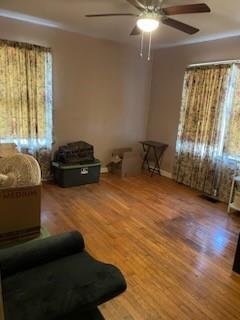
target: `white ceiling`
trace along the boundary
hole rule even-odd
[[[58,28],[96,37],[106,39],[133,44],[139,44],[139,37],[130,37],[129,34],[133,28],[136,22],[136,18],[132,17],[115,17],[93,18],[86,18],[85,14],[106,13],[138,13],[139,11],[132,6],[125,0],[0,0],[0,16],[5,16],[17,19],[29,21]],[[240,35],[240,0],[165,0],[165,6],[204,2],[208,4],[213,12],[210,13],[181,15],[172,17],[201,29],[198,34],[192,36],[163,25],[154,33],[154,47],[164,47],[215,39],[236,35]]]

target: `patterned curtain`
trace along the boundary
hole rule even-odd
[[[229,115],[227,133],[225,138],[225,142],[224,153],[230,155],[230,156],[239,158],[240,156],[240,65],[236,64],[232,66],[233,72],[233,79],[231,87],[232,93],[230,91],[230,100],[231,100],[229,104]]]
[[[34,155],[39,162],[42,170],[42,175],[44,179],[48,178],[50,174],[50,167],[52,140],[52,56],[49,49],[29,44],[0,40],[0,74],[1,78],[0,85],[0,143],[16,143],[20,151]]]
[[[174,174],[177,181],[196,189],[205,192],[210,195],[218,196],[222,200],[227,201],[231,183],[231,178],[237,167],[237,162],[234,158],[230,158],[228,153],[225,152],[226,146],[231,147],[227,142],[230,135],[229,131],[230,125],[229,109],[233,104],[233,97],[236,90],[236,73],[231,65],[213,65],[198,67],[188,69],[185,74],[183,96],[179,127],[176,147],[177,151]],[[235,134],[235,126],[230,130],[232,136]]]

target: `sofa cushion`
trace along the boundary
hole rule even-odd
[[[72,313],[80,314],[85,310],[90,310],[123,292],[126,288],[126,283],[121,273],[116,267],[96,261],[86,251],[66,257],[25,271],[19,272],[9,277],[3,278],[2,284],[3,288],[3,295],[5,306],[5,312],[6,320],[52,320],[61,319]]]

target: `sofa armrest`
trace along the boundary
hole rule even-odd
[[[83,238],[79,232],[73,231],[41,240],[37,240],[29,242],[9,248],[0,250],[0,267],[3,278],[22,271],[59,259],[63,257],[72,255],[79,252],[83,251],[84,247],[85,247]]]

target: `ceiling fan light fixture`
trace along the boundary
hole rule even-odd
[[[142,31],[145,32],[149,33],[155,31],[159,26],[159,15],[153,14],[144,14],[146,15],[141,15],[138,20],[137,23],[138,28]]]

